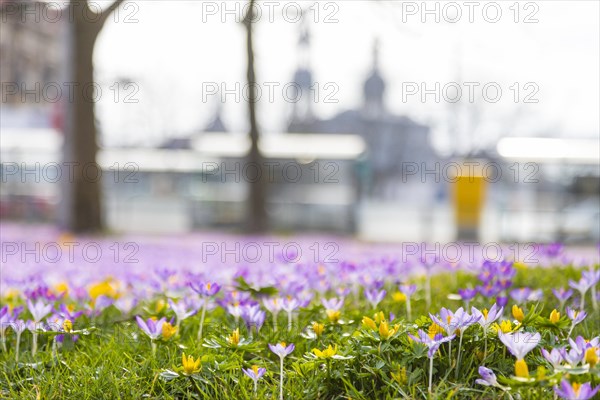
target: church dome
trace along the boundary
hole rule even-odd
[[[365,102],[369,103],[373,102],[381,104],[383,103],[383,97],[385,90],[385,83],[378,69],[374,68],[371,74],[365,82],[363,91],[364,93]]]

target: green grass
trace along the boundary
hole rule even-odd
[[[285,359],[285,399],[497,399],[510,397],[499,390],[475,384],[483,350],[482,330],[477,324],[467,329],[464,337],[461,366],[456,379],[456,353],[459,339],[454,340],[451,356],[444,344],[434,359],[433,394],[427,392],[429,362],[425,347],[410,341],[406,333],[415,331],[415,325],[404,320],[404,303],[392,301],[393,287],[387,287],[389,293],[377,309],[397,314],[392,324],[399,324],[398,331],[390,340],[380,340],[379,335],[361,324],[362,317],[374,314],[365,300],[348,297],[342,312],[342,325],[327,322],[322,306],[313,300],[313,306],[302,310],[291,331],[287,332],[285,315],[280,314],[279,331],[272,331],[269,313],[262,331],[248,344],[237,348],[229,345],[225,339],[234,327],[233,319],[220,309],[207,313],[205,336],[209,347],[196,342],[199,316],[184,320],[179,335],[165,342],[159,342],[156,357],[152,356],[150,341],[131,319],[124,320],[112,307],[94,321],[83,318],[77,321],[76,329],[97,327],[74,343],[67,339],[55,358],[52,354],[50,335],[40,339],[40,350],[34,358],[30,353],[31,333],[25,332],[22,337],[20,363],[15,362],[14,335],[9,328],[7,337],[8,353],[1,353],[0,397],[4,399],[261,399],[279,398],[279,358],[268,350],[267,344],[283,341],[297,345],[295,351]],[[542,343],[526,357],[531,375],[537,377],[535,383],[523,384],[511,379],[514,372],[514,359],[492,333],[488,338],[488,353],[485,364],[495,372],[502,384],[511,386],[511,395],[516,399],[553,399],[552,386],[561,378],[541,356],[540,347],[549,348],[565,342],[569,322],[564,315],[556,328],[546,321],[556,302],[550,291],[554,287],[566,286],[569,278],[578,279],[580,272],[570,266],[560,268],[519,270],[514,287],[527,286],[544,289],[544,303],[527,305],[533,311],[525,319],[524,328],[542,333]],[[461,287],[476,284],[476,277],[460,273],[455,277],[440,275],[432,279],[433,304],[431,310],[425,310],[425,298],[417,296],[412,301],[415,324],[426,329],[431,324],[426,312],[437,312],[441,306],[456,310],[462,303],[446,297]],[[167,381],[161,374],[180,367],[182,353],[202,357],[202,370],[191,378],[182,376]],[[588,308],[588,318],[576,327],[572,336],[582,335],[587,339],[599,335],[600,314]],[[253,382],[240,371],[253,364],[267,368],[267,374],[259,381],[257,397],[253,392]],[[322,349],[330,344],[338,346],[338,354],[350,359],[316,359],[310,351],[314,348]],[[325,323],[325,331],[320,338],[308,338],[301,336],[313,320]],[[589,372],[571,378],[583,382],[600,383],[600,370],[598,365]],[[483,308],[492,306],[478,296],[472,305]],[[406,371],[406,378],[394,379],[393,374]],[[148,315],[143,307],[136,310],[136,314]],[[242,338],[250,335],[242,328]]]

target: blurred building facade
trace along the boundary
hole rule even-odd
[[[414,121],[406,116],[396,115],[388,111],[385,102],[386,83],[379,67],[379,51],[377,41],[373,47],[373,57],[371,70],[363,85],[363,103],[361,108],[343,111],[331,118],[323,119],[316,117],[312,109],[312,100],[307,96],[292,105],[292,113],[288,127],[288,132],[308,133],[349,133],[361,136],[367,145],[367,163],[365,196],[382,199],[394,199],[403,195],[400,189],[403,163],[412,162],[431,164],[439,159],[430,143],[430,128]],[[308,57],[310,40],[308,32],[304,30],[299,41],[300,64],[292,80],[305,92],[309,92],[314,83]]]
[[[46,2],[30,1],[10,1],[2,0],[0,4],[0,10],[2,21],[0,25],[0,78],[2,85],[0,92],[2,99],[2,126],[14,128],[44,128],[60,126],[60,94],[57,90],[64,91],[65,87],[59,81],[64,58],[61,38],[64,33],[64,18],[60,18],[60,10],[55,7],[49,7]]]

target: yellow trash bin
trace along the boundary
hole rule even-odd
[[[471,161],[463,162],[457,170],[459,172],[452,178],[452,187],[453,203],[458,240],[477,240],[479,236],[479,230],[483,208],[485,203],[485,198],[487,186],[487,180],[483,173],[483,168],[484,162]]]

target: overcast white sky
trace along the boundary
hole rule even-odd
[[[264,96],[259,106],[259,120],[266,133],[284,130],[291,106],[284,98],[280,87],[291,81],[299,60],[297,49],[299,23],[294,23],[296,3],[304,8],[312,38],[310,55],[314,77],[321,92],[315,110],[320,117],[328,117],[342,110],[361,106],[362,86],[372,64],[372,45],[375,38],[380,40],[380,66],[387,83],[386,101],[389,111],[432,125],[434,146],[446,152],[454,146],[466,147],[470,136],[476,146],[489,145],[502,136],[546,136],[599,137],[600,1],[586,1],[521,1],[477,2],[470,9],[466,2],[427,2],[430,11],[438,4],[440,23],[435,22],[436,14],[423,14],[422,2],[384,1],[358,1],[284,2],[261,3],[262,17],[256,26],[257,77],[259,83],[278,81],[273,104]],[[138,104],[114,103],[110,96],[102,96],[99,115],[106,143],[149,142],[198,130],[207,123],[221,98],[216,95],[203,99],[203,83],[224,84],[228,90],[245,81],[245,33],[233,15],[223,15],[223,2],[171,1],[141,1],[120,11],[105,27],[96,45],[95,62],[99,80],[108,87],[118,78],[127,78],[139,84]],[[405,89],[414,84],[435,88],[436,81],[442,86],[457,81],[463,89],[463,102],[457,107],[442,98],[438,104],[431,94],[423,102],[419,94],[406,97]],[[223,106],[224,121],[231,131],[246,131],[246,102],[234,102],[230,94]],[[503,91],[498,103],[483,100],[481,87],[491,82]],[[340,101],[336,104],[323,102],[327,83],[334,83],[340,90],[332,97]],[[480,83],[475,90],[478,104],[470,104],[466,82]],[[532,96],[539,103],[525,103],[524,98],[538,87],[539,91]],[[449,123],[456,115],[458,134],[450,130]],[[457,9],[463,13],[457,23],[446,22],[457,17]],[[519,88],[519,102],[514,101],[516,81]],[[499,8],[503,12],[496,23],[492,23]],[[127,16],[138,22],[124,23]],[[234,9],[232,2],[227,2],[228,9]],[[525,18],[539,22],[524,23]],[[494,97],[493,87],[487,94]]]

